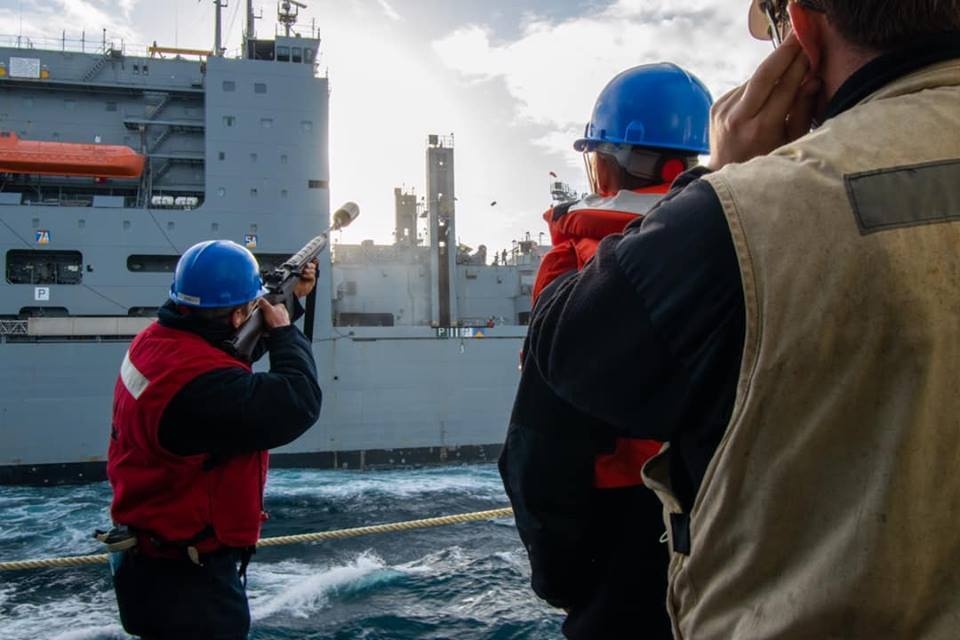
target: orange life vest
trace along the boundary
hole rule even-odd
[[[535,282],[532,295],[534,306],[545,288],[560,275],[583,268],[593,256],[601,240],[609,235],[621,233],[629,223],[644,215],[669,189],[670,184],[660,184],[633,191],[623,191],[612,197],[589,196],[580,201],[559,205],[548,210],[543,216],[549,227],[553,247],[542,259]],[[662,445],[658,441],[629,438],[616,438],[614,452],[596,455],[594,470],[594,486],[598,488],[619,488],[643,484],[641,472],[644,463],[659,452]]]

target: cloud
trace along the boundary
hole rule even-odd
[[[673,0],[619,0],[581,16],[555,22],[531,16],[517,39],[499,43],[487,25],[467,25],[434,42],[432,48],[446,66],[459,72],[466,82],[482,82],[501,78],[514,100],[516,121],[540,125],[544,133],[532,142],[568,155],[571,141],[582,131],[595,99],[608,80],[622,70],[640,64],[671,60],[693,72],[707,84],[715,98],[746,79],[770,46],[751,40],[746,31],[746,7],[730,7],[729,0],[704,0],[695,4]],[[572,164],[580,162],[577,158],[566,158]]]
[[[96,44],[102,29],[106,29],[108,37],[131,39],[136,39],[137,33],[128,22],[138,0],[37,0],[21,13],[16,9],[0,9],[0,34],[22,34],[38,41],[44,38],[58,38],[65,33],[68,38],[79,38],[82,31],[88,44]]]
[[[398,22],[403,20],[402,16],[401,16],[387,0],[376,0],[382,9],[384,14],[390,19]]]
[[[118,3],[123,14],[125,18],[129,19],[134,9],[139,2],[139,0],[119,0]]]

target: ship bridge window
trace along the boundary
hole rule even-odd
[[[293,47],[292,52],[291,61],[294,63],[302,63],[303,58],[302,57],[302,47]]]
[[[174,272],[180,256],[176,255],[154,255],[137,254],[128,256],[127,261],[127,269],[132,272],[155,273],[170,273]]]
[[[82,268],[83,260],[82,254],[78,251],[11,250],[6,253],[6,280],[12,284],[54,284],[75,285],[81,283],[83,272]]]
[[[277,61],[284,62],[289,62],[290,58],[290,46],[277,46],[276,51],[276,57]]]
[[[311,48],[304,48],[304,61],[307,63],[313,63],[315,59],[315,51]]]

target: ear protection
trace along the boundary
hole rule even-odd
[[[671,183],[675,178],[695,164],[697,156],[675,155],[668,155],[662,152],[638,148],[629,149],[629,155],[625,157],[618,155],[617,159],[626,172],[636,177],[656,183]]]

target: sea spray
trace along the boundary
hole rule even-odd
[[[301,639],[388,640],[456,638],[460,640],[539,640],[559,637],[560,614],[541,603],[530,591],[527,560],[510,518],[425,530],[259,550],[251,564],[248,583],[253,621],[251,640],[297,640]],[[270,515],[263,536],[326,530],[496,508],[507,503],[496,469],[492,464],[439,468],[357,472],[282,469],[271,471],[265,506]],[[120,629],[108,570],[104,567],[7,573],[0,577],[0,637],[4,640],[126,640]],[[110,487],[103,483],[74,487],[33,488],[0,486],[0,509],[8,518],[0,529],[0,560],[100,552],[88,535],[109,523]]]

